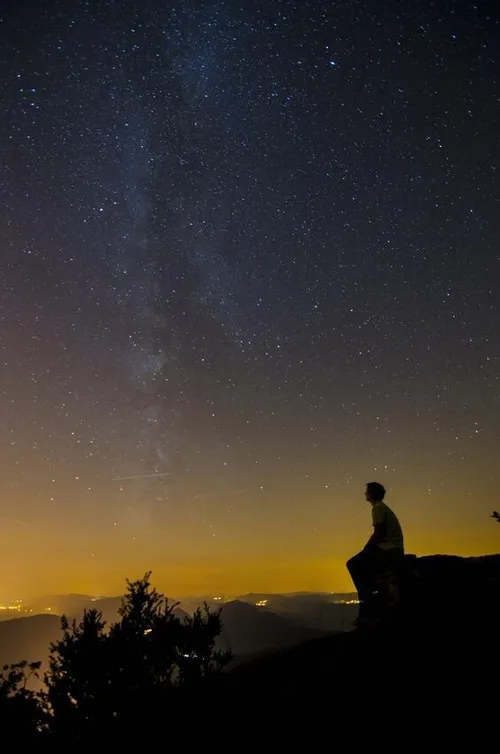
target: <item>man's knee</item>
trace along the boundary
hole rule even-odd
[[[363,568],[363,560],[362,553],[358,553],[353,556],[346,562],[346,566],[350,574],[358,572]]]

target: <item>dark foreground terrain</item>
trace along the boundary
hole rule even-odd
[[[222,679],[221,688],[211,698],[211,710],[236,726],[256,725],[261,729],[283,733],[301,729],[317,736],[319,729],[336,737],[349,731],[355,742],[371,732],[374,742],[390,738],[401,725],[405,727],[405,749],[411,745],[411,737],[435,726],[450,738],[473,726],[478,737],[498,728],[500,667],[500,555],[466,559],[447,556],[424,557],[414,560],[411,586],[404,608],[391,619],[379,625],[314,640],[235,669]]]
[[[251,749],[284,749],[387,748],[408,751],[418,748],[447,748],[460,744],[476,751],[497,750],[500,665],[500,555],[477,558],[438,556],[409,559],[401,604],[381,622],[345,633],[324,635],[240,664],[219,675],[210,675],[157,693],[155,684],[163,683],[155,663],[165,652],[164,634],[152,633],[153,644],[140,622],[125,623],[139,632],[122,634],[130,644],[110,644],[90,633],[66,650],[65,658],[72,662],[72,674],[63,675],[57,687],[64,705],[58,707],[63,724],[55,714],[56,727],[41,737],[33,731],[29,742],[57,747],[88,746],[99,752],[103,746],[129,749],[172,748],[212,748],[230,751]],[[24,733],[13,720],[0,719],[5,738]],[[73,721],[76,708],[79,724],[66,725],[65,708]],[[190,629],[190,641],[205,630],[201,625]],[[180,655],[180,664],[188,667],[181,658],[203,657],[196,653]],[[16,713],[15,704],[2,707]],[[83,702],[75,707],[75,693]],[[107,733],[102,729],[101,718],[106,721]],[[488,735],[492,742],[486,745],[482,739]]]

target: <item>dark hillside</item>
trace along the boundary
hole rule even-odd
[[[463,721],[483,720],[485,727],[491,723],[487,712],[497,704],[500,661],[498,649],[500,592],[500,555],[466,559],[457,557],[434,556],[415,559],[412,564],[411,590],[407,590],[407,604],[393,620],[367,628],[314,640],[236,668],[225,678],[216,706],[226,712],[233,721],[243,724],[245,720],[267,720],[273,728],[283,713],[296,720],[297,724],[340,723],[339,715],[364,721],[382,706],[386,714],[408,716],[427,721],[436,716],[442,721],[446,715],[466,715]]]

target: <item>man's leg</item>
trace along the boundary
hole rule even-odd
[[[374,594],[375,580],[376,576],[384,557],[379,547],[370,547],[365,549],[356,555],[347,562],[347,567],[358,592],[358,597],[360,602],[359,617],[362,620],[370,616],[375,609],[375,604],[376,599]]]
[[[346,565],[356,589],[360,603],[364,603],[370,594],[370,581],[369,577],[370,569],[370,558],[367,551],[363,550],[348,560]]]

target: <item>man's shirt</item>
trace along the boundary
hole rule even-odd
[[[382,539],[377,543],[380,548],[384,550],[397,549],[404,550],[404,542],[402,528],[396,515],[388,505],[381,501],[376,503],[372,507],[372,512],[373,526],[380,527],[382,534]]]

